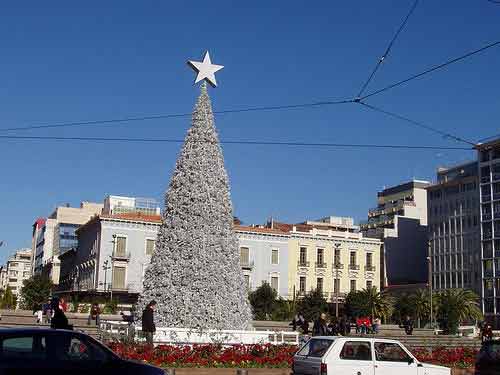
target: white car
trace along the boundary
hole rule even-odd
[[[359,337],[315,336],[304,344],[294,356],[292,369],[294,375],[428,375],[451,375],[451,370],[446,367],[420,363],[400,342],[393,340]]]

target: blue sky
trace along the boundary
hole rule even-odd
[[[199,89],[192,84],[195,75],[185,64],[187,59],[201,59],[204,51],[209,48],[213,62],[227,66],[217,76],[219,87],[210,93],[216,110],[254,106],[280,105],[354,97],[410,7],[412,0],[334,1],[302,2],[249,2],[203,2],[123,1],[21,2],[3,5],[0,17],[0,129],[22,125],[191,112]],[[231,183],[235,213],[246,223],[263,222],[271,215],[292,222],[329,215],[353,216],[357,220],[364,218],[368,209],[376,204],[376,191],[412,178],[433,179],[436,167],[474,158],[471,151],[418,151],[339,149],[225,145],[224,152]],[[16,248],[30,245],[31,225],[37,216],[46,216],[58,205],[68,202],[77,206],[81,200],[101,201],[106,194],[156,197],[161,200],[181,145],[173,144],[151,144],[0,140],[0,239],[6,242],[0,250],[0,262]],[[500,46],[450,67],[370,99],[370,103],[474,140],[499,133],[500,95]],[[221,139],[236,140],[412,144],[461,146],[454,142],[352,104],[309,109],[221,115],[215,118]],[[441,62],[500,39],[500,6],[486,1],[422,1],[368,90],[379,88]],[[182,138],[191,122],[186,118],[119,124],[13,132],[0,134],[115,137]]]

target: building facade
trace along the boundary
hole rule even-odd
[[[19,297],[21,290],[23,286],[23,281],[28,279],[32,276],[31,269],[32,250],[27,248],[16,251],[14,255],[10,257],[6,263],[5,286],[10,288],[15,296]]]
[[[427,237],[427,188],[430,182],[414,180],[409,182],[388,188],[377,193],[378,206],[368,211],[368,220],[361,223],[361,230],[365,237],[376,238],[380,239],[383,243],[379,267],[381,288],[398,285],[413,285],[419,287],[428,282],[428,267],[427,258],[428,254]]]
[[[480,295],[482,282],[481,271],[481,247],[479,217],[479,198],[478,163],[474,161],[449,168],[439,168],[437,172],[437,183],[428,187],[428,217],[429,245],[432,267],[432,281],[434,290],[441,290],[451,288],[464,288],[471,289]]]
[[[289,262],[288,243],[290,235],[286,232],[277,229],[267,228],[260,226],[247,226],[235,225],[235,231],[238,237],[240,249],[240,264],[242,268],[246,285],[249,291],[254,290],[265,282],[277,291],[278,296],[287,299],[293,297],[289,295],[288,280],[288,266]]]
[[[157,233],[161,223],[161,217],[156,215],[152,216],[133,212],[110,215],[103,214],[94,217],[76,231],[78,238],[78,247],[66,254],[60,255],[61,265],[61,280],[58,293],[71,295],[78,294],[82,296],[90,294],[112,294],[124,301],[138,295],[142,290],[142,284],[145,270],[150,261],[152,255],[155,248]]]
[[[160,207],[158,203],[155,199],[149,198],[130,197],[109,195],[105,198],[104,202],[104,206],[103,213],[110,215],[128,213],[140,213],[149,216],[160,215]]]
[[[478,162],[480,185],[480,223],[482,266],[482,305],[485,319],[491,322],[496,329],[500,329],[500,139],[496,139],[476,146],[478,153]]]

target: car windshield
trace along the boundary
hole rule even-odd
[[[330,347],[334,341],[333,339],[315,339],[313,338],[306,343],[300,350],[297,354],[301,356],[322,357]]]

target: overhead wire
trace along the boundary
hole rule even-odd
[[[392,112],[386,110],[363,102],[358,102],[363,106],[373,111],[385,114],[386,115],[403,121],[413,125],[427,130],[440,135],[446,138],[454,140],[458,142],[465,143],[473,147],[476,146],[476,143],[465,139],[461,137],[452,134],[438,129],[418,121],[413,120],[405,116]]]
[[[385,51],[378,61],[368,78],[363,85],[358,93],[357,97],[361,97],[364,92],[374,77],[381,65],[385,60],[388,56],[395,42],[399,35],[405,27],[410,17],[415,10],[418,4],[419,0],[415,0],[413,4],[402,23],[398,29],[389,43]]]
[[[413,80],[421,77],[437,70],[442,69],[450,65],[463,60],[474,55],[482,52],[486,50],[494,47],[500,45],[500,41],[497,41],[475,50],[467,53],[458,57],[447,61],[441,64],[437,65],[425,70],[421,73],[415,74],[405,79],[396,82],[358,98],[356,98],[356,101],[360,101],[376,95],[407,83]]]
[[[382,148],[395,149],[446,150],[471,150],[471,148],[461,147],[436,146],[430,145],[406,145],[384,144],[362,144],[340,143],[313,143],[303,142],[281,141],[238,140],[221,140],[220,144],[247,145],[280,146],[313,147],[338,148],[373,148],[378,149]],[[28,136],[0,135],[0,139],[15,140],[35,140],[76,141],[99,142],[131,142],[135,143],[140,142],[147,143],[183,143],[184,139],[150,138],[128,138],[106,137],[73,137],[51,136]],[[205,141],[197,141],[200,142],[207,142]]]

